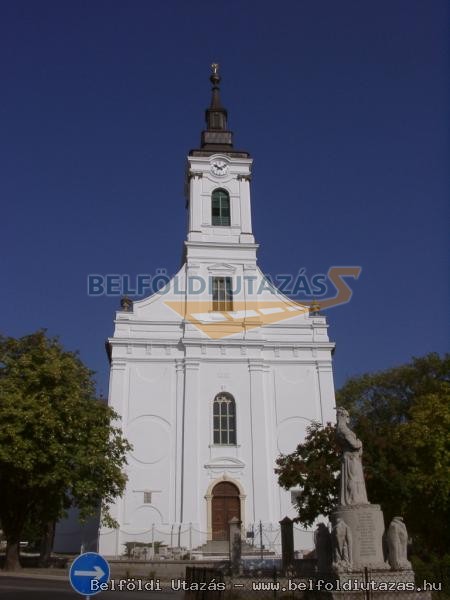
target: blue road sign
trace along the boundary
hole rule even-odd
[[[70,568],[69,577],[70,583],[76,592],[85,596],[90,596],[102,591],[98,585],[109,581],[110,569],[108,562],[99,554],[93,552],[89,552],[80,555],[75,559]],[[91,584],[94,579],[98,583]]]

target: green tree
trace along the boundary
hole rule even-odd
[[[7,542],[5,569],[19,568],[19,544],[24,527],[33,522],[35,529],[45,533],[49,523],[56,522],[72,505],[79,508],[81,518],[85,518],[101,508],[103,522],[111,526],[115,524],[108,511],[109,504],[124,491],[126,480],[123,470],[129,445],[114,422],[117,416],[109,407],[97,400],[91,371],[84,366],[76,353],[65,351],[57,339],[47,337],[43,330],[19,339],[0,337],[0,519]]]
[[[433,353],[400,367],[351,379],[337,392],[337,404],[346,407],[351,415],[352,427],[363,443],[363,462],[369,501],[381,504],[387,524],[397,513],[403,516],[413,540],[415,553],[426,559],[430,552],[443,557],[450,547],[450,442],[450,354],[443,357]],[[279,483],[287,489],[296,485],[303,486],[299,507],[299,521],[308,526],[320,514],[329,514],[337,492],[334,466],[322,472],[319,459],[320,445],[327,461],[334,461],[337,452],[329,425],[323,429],[318,426],[313,427],[304,443],[299,445],[294,453],[278,458]]]
[[[307,429],[307,433],[304,442],[298,445],[293,453],[286,455],[281,455],[276,462],[278,467],[274,470],[278,475],[279,484],[286,489],[299,486],[300,490],[297,495],[296,504],[299,516],[296,520],[306,527],[311,526],[319,514],[329,516],[337,502],[338,486],[338,478],[340,466],[339,450],[335,440],[335,427],[330,422],[323,428],[319,422],[313,422]]]

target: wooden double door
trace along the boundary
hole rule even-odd
[[[228,524],[231,519],[235,517],[241,520],[239,491],[238,488],[233,484],[229,482],[220,482],[213,488],[212,497],[212,540],[229,540],[229,528]]]

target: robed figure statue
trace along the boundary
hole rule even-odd
[[[393,518],[386,534],[388,550],[388,559],[392,569],[397,570],[412,569],[411,564],[407,558],[407,553],[408,533],[402,517],[398,516]]]
[[[336,433],[337,441],[342,450],[340,482],[340,492],[339,503],[342,505],[349,505],[368,504],[361,458],[362,456],[362,443],[348,426],[349,418],[349,414],[345,408],[337,408],[337,422]]]

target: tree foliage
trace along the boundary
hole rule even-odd
[[[25,525],[30,522],[43,531],[49,522],[58,520],[70,506],[78,507],[82,519],[95,513],[101,506],[104,522],[110,525],[114,524],[108,512],[108,505],[124,491],[126,478],[122,470],[126,462],[125,456],[130,447],[113,421],[118,417],[111,409],[96,399],[92,373],[83,364],[77,354],[65,351],[57,339],[47,337],[43,330],[19,339],[0,337],[0,520],[8,543],[6,567],[17,568],[17,548]]]
[[[450,547],[450,414],[450,355],[442,356],[432,353],[400,367],[351,379],[337,392],[337,404],[349,409],[351,419],[351,426],[363,443],[363,462],[369,501],[381,504],[386,523],[395,515],[403,515],[413,541],[416,554],[425,556],[431,552],[443,557]],[[336,479],[320,472],[319,449],[320,444],[327,460],[334,460],[334,441],[329,425],[325,428],[314,426],[303,444],[292,454],[279,458],[279,483],[287,488],[297,485],[304,486],[299,507],[299,521],[306,525],[311,524],[313,516],[330,513],[330,500],[336,492]]]
[[[276,462],[278,467],[274,470],[279,476],[278,480],[280,485],[286,489],[300,487],[296,500],[296,504],[299,514],[298,521],[305,526],[311,526],[319,514],[327,516],[331,513],[336,503],[338,491],[338,477],[340,465],[339,450],[336,443],[334,426],[329,422],[324,428],[317,422],[313,422],[307,429],[307,434],[304,442],[298,445],[293,453],[280,456]]]

